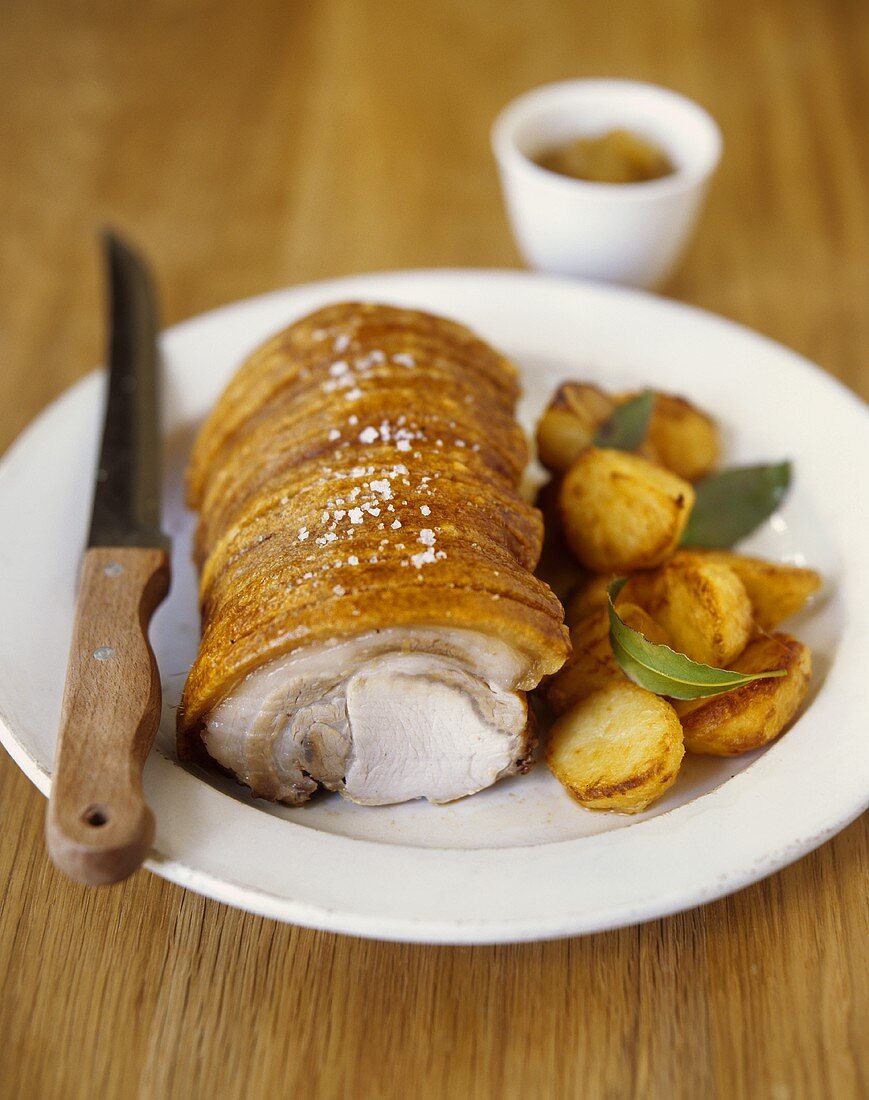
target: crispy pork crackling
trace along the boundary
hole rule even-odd
[[[183,759],[215,760],[261,797],[296,805],[322,786],[364,805],[388,804],[418,798],[447,803],[529,767],[534,734],[524,693],[561,666],[570,650],[560,603],[533,573],[542,545],[542,517],[516,493],[529,453],[513,411],[519,392],[516,367],[463,326],[425,313],[375,304],[341,303],[322,309],[290,326],[254,352],[231,381],[196,440],[189,468],[189,503],[200,514],[194,550],[201,577],[202,641],[187,681],[178,720],[178,748]]]

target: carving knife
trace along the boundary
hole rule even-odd
[[[160,450],[157,327],[154,293],[147,269],[128,244],[109,231],[103,238],[109,297],[108,390],[89,537],[83,561],[46,827],[47,849],[56,866],[74,879],[94,886],[121,880],[138,868],[149,852],[154,836],[154,817],[143,796],[142,771],[158,727],[161,710],[161,681],[148,637],[150,618],[169,590],[169,541],[160,528]]]

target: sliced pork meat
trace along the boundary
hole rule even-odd
[[[530,766],[532,737],[525,692],[562,665],[570,649],[561,606],[547,586],[533,575],[542,542],[542,518],[516,490],[529,453],[513,411],[519,390],[515,366],[459,324],[417,311],[344,302],[302,319],[255,352],[233,380],[199,435],[189,469],[189,501],[200,513],[194,550],[200,573],[203,637],[178,710],[178,747],[182,759],[218,762],[261,797],[298,805],[321,786],[367,806],[417,799],[449,803]]]
[[[506,646],[469,631],[387,629],[331,646],[314,647],[277,659],[252,672],[210,713],[202,736],[209,755],[238,776],[256,795],[293,804],[305,801],[321,785],[365,806],[424,798],[441,804],[468,795],[528,766],[532,744],[525,696],[514,689],[522,665]]]

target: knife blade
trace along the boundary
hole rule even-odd
[[[149,273],[132,248],[109,230],[103,236],[109,295],[110,331],[108,345],[109,380],[103,433],[88,546],[155,546],[168,549],[170,544],[160,529],[160,451],[157,330],[155,298]]]
[[[47,847],[54,864],[76,880],[90,884],[113,883],[131,874],[147,856],[154,834],[154,818],[142,791],[142,771],[159,723],[162,702],[159,674],[148,637],[149,620],[169,589],[169,541],[160,528],[160,487],[159,364],[155,299],[148,270],[130,246],[114,233],[106,232],[103,241],[109,300],[108,382],[102,439],[87,547],[83,560],[46,826]]]

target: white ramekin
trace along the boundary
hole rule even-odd
[[[722,140],[718,125],[704,109],[685,97],[658,86],[626,80],[572,80],[539,87],[512,101],[496,118],[491,135],[511,225],[521,253],[528,264],[543,271],[649,288],[659,286],[677,265],[695,225],[709,181],[721,158]],[[667,152],[677,170],[665,178],[637,184],[602,184],[573,179],[541,168],[532,159],[554,145],[584,134],[598,134],[613,128],[624,128],[645,136]]]

